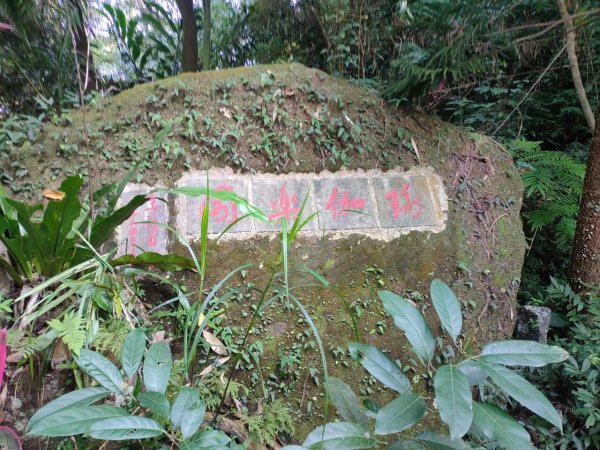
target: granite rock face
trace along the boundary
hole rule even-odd
[[[233,287],[263,286],[271,269],[281,270],[281,217],[289,229],[304,203],[303,217],[311,217],[287,251],[290,286],[299,286],[292,291],[310,313],[328,352],[330,374],[344,379],[360,392],[364,375],[349,374],[347,367],[358,370],[344,353],[348,341],[358,339],[390,351],[391,356],[409,364],[408,343],[383,312],[375,291],[383,287],[409,297],[423,310],[436,335],[442,334],[428,297],[431,280],[438,277],[452,287],[464,305],[464,346],[474,354],[483,343],[511,336],[515,320],[515,299],[525,248],[521,219],[522,183],[509,154],[496,141],[418,113],[389,107],[375,92],[294,63],[193,74],[139,86],[103,101],[88,112],[88,122],[94,126],[91,145],[100,150],[96,167],[105,179],[119,179],[159,131],[171,127],[161,145],[150,150],[137,184],[128,186],[128,196],[157,187],[194,186],[233,191],[264,211],[273,220],[267,223],[245,218],[235,204],[169,194],[143,206],[121,230],[118,238],[121,252],[172,251],[187,255],[183,238],[199,252],[200,212],[208,205],[210,213],[206,288],[245,263],[256,263],[228,280]],[[312,341],[309,326],[295,313],[281,313],[269,308],[254,335],[265,342],[263,378],[276,372],[277,360],[301,345],[304,355],[297,368],[299,375],[277,374],[299,400],[318,395],[319,387],[305,381],[309,368],[319,367],[318,353],[307,343]],[[82,116],[74,112],[68,127],[50,125],[29,151],[29,158],[37,160],[41,176],[49,172],[42,158],[60,145],[81,143]],[[241,326],[249,320],[240,311],[256,302],[256,293],[250,292],[225,312],[230,325]],[[147,222],[164,221],[179,231],[179,237]],[[317,421],[301,419],[297,436],[302,437]],[[318,286],[307,268],[329,280],[330,287]],[[194,293],[198,276],[186,274],[182,279]],[[271,323],[287,323],[284,333],[269,333]],[[305,418],[306,401],[297,413]],[[227,229],[217,243],[214,238]],[[385,390],[374,394],[386,398]]]

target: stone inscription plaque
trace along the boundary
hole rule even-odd
[[[443,230],[446,217],[447,203],[441,179],[431,169],[417,168],[407,172],[392,171],[384,172],[377,171],[357,172],[343,171],[335,173],[276,175],[267,174],[239,175],[229,170],[212,170],[208,172],[208,185],[213,190],[234,192],[265,213],[270,221],[266,222],[244,216],[244,212],[233,202],[210,196],[207,206],[206,196],[192,197],[151,192],[151,187],[144,185],[129,185],[122,197],[121,206],[138,194],[149,194],[150,200],[138,209],[120,228],[119,239],[120,253],[138,254],[144,251],[167,252],[167,229],[158,224],[168,224],[188,239],[199,238],[203,211],[208,207],[209,233],[216,236],[226,230],[226,235],[242,237],[252,233],[281,231],[281,222],[284,217],[290,229],[300,213],[303,205],[302,218],[313,217],[300,232],[321,233],[331,231],[338,233],[361,233],[374,238],[388,239],[414,230],[437,232]],[[178,186],[207,187],[207,172],[185,174],[178,182]],[[163,199],[175,202],[175,219],[169,223],[169,206]]]
[[[119,239],[119,254],[130,254],[137,255],[143,252],[167,253],[167,229],[159,224],[169,224],[168,204],[164,193],[152,193],[150,187],[143,185],[130,185],[124,191],[119,202],[119,207],[124,206],[137,195],[148,195],[150,199],[144,204],[135,210],[128,220],[120,227]]]
[[[379,230],[383,232],[407,232],[413,230],[433,230],[443,226],[447,204],[441,180],[431,169],[418,168],[407,172],[392,171],[386,172],[375,171],[361,172],[344,171],[335,173],[275,175],[268,174],[236,175],[230,171],[220,170],[208,171],[208,182],[211,189],[219,190],[226,189],[235,192],[265,213],[270,222],[246,218],[228,229],[227,234],[244,233],[275,232],[281,230],[281,219],[285,218],[289,229],[299,213],[304,202],[303,219],[315,213],[315,217],[302,231],[353,231],[367,233]],[[200,215],[205,205],[205,199],[178,197],[177,202],[177,228],[191,238],[200,237]],[[209,208],[209,233],[219,233],[242,215],[234,203],[228,204],[211,197]],[[186,174],[177,184],[181,186],[207,186],[207,172]]]

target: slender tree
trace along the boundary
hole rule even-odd
[[[202,62],[203,70],[211,70],[211,0],[203,0],[203,26],[202,49]]]
[[[197,27],[193,5],[193,0],[177,0],[177,4],[182,18],[183,32],[182,61],[182,72],[196,72],[198,69],[198,56]]]

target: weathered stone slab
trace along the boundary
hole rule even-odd
[[[373,171],[279,175],[264,174],[244,175],[225,169],[213,170],[188,174],[177,182],[178,186],[205,187],[207,182],[212,189],[232,191],[262,211],[272,221],[268,222],[245,218],[229,228],[242,214],[233,202],[225,202],[215,198],[210,199],[209,225],[208,230],[210,234],[222,233],[227,227],[227,235],[244,235],[252,233],[281,231],[281,219],[285,218],[289,227],[293,223],[306,199],[303,215],[304,219],[317,212],[317,217],[305,226],[301,232],[334,231],[366,234],[373,238],[388,239],[414,230],[440,232],[444,227],[447,202],[440,177],[427,168],[417,168],[407,172],[391,171],[387,172]],[[200,237],[201,214],[205,205],[205,197],[195,197],[177,196],[177,213],[176,228],[190,239]]]
[[[221,233],[243,215],[239,210],[235,203],[224,201],[214,197],[209,199],[209,212],[208,233]],[[189,236],[200,236],[201,219],[203,211],[206,206],[206,196],[199,197],[185,197],[186,206],[185,219],[186,226],[185,233]],[[237,178],[209,178],[209,185],[210,189],[218,191],[230,191],[235,193],[242,198],[248,198],[249,194],[248,180],[242,176]],[[240,220],[227,231],[234,233],[253,231],[251,220]],[[205,176],[187,180],[187,186],[200,187],[206,187],[207,180]]]
[[[255,228],[256,232],[277,231],[281,230],[281,221],[284,217],[289,228],[296,219],[306,197],[306,203],[302,215],[302,219],[314,213],[314,193],[312,189],[310,179],[290,178],[266,178],[254,177],[252,183],[252,204],[262,210],[272,222],[267,222],[255,220]],[[315,221],[308,223],[308,229],[315,230]]]
[[[137,255],[143,252],[148,251],[160,253],[166,253],[168,244],[167,231],[164,227],[158,224],[169,224],[169,219],[168,206],[166,202],[166,194],[158,193],[150,193],[150,200],[135,210],[128,220],[124,222],[120,228],[119,237],[119,254],[130,254]],[[126,204],[137,195],[143,195],[148,194],[151,190],[148,186],[134,184],[128,186],[122,194],[120,202],[120,207]]]
[[[316,179],[314,183],[318,208],[320,212],[318,218],[319,228],[327,230],[377,228],[377,217],[374,202],[370,190],[367,177],[341,178],[329,177]]]
[[[429,188],[426,178],[422,176],[401,176],[397,177],[381,177],[373,179],[374,190],[382,228],[401,227],[411,227],[435,225],[439,222],[434,209],[433,199],[434,195]]]

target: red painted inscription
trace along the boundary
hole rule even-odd
[[[338,194],[338,188],[332,188],[330,196],[326,205],[325,209],[331,212],[333,220],[337,220],[340,217],[345,216],[352,210],[362,210],[365,205],[365,201],[364,197],[359,197],[351,198],[348,191]]]
[[[385,195],[385,199],[388,199],[393,212],[394,219],[398,218],[401,214],[406,214],[415,219],[421,215],[423,211],[423,207],[417,194],[412,199],[409,193],[410,183],[405,183],[400,193],[400,196],[404,203],[402,206],[397,190],[391,190]]]

